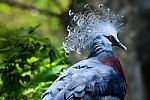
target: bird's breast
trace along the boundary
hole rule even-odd
[[[118,74],[124,78],[125,80],[125,76],[121,65],[119,60],[117,60],[119,59],[114,56],[103,56],[105,57],[100,57],[99,59],[101,63],[108,66],[113,68],[116,72]]]

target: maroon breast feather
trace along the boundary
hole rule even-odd
[[[121,76],[124,80],[126,80],[125,77],[122,67],[120,63],[120,62],[117,57],[113,56],[104,56],[106,57],[101,57],[100,60],[101,63],[105,65],[107,65],[111,67],[115,70],[117,74]]]

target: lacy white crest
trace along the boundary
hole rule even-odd
[[[117,15],[108,8],[105,8],[101,3],[98,8],[94,11],[87,5],[85,5],[81,11],[82,12],[80,12],[76,14],[73,12],[69,11],[69,15],[72,19],[71,23],[67,28],[68,32],[68,36],[67,36],[65,41],[64,44],[64,48],[66,52],[66,53],[70,53],[72,51],[76,51],[79,53],[81,53],[83,49],[87,48],[88,47],[92,44],[93,40],[96,36],[109,33],[114,34],[116,34],[122,30],[122,26],[123,26],[122,20],[123,16]]]

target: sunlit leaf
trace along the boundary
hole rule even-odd
[[[32,88],[28,88],[30,89],[26,89],[23,93],[23,95],[27,95],[35,90]]]
[[[41,63],[42,65],[49,64],[50,63],[50,59],[48,58],[46,58],[42,60]]]
[[[31,64],[32,63],[36,62],[40,59],[36,57],[30,57],[32,58],[28,58],[27,61],[27,62]]]
[[[60,63],[60,62],[64,60],[64,58],[57,58],[53,63],[52,61],[51,66],[55,66]]]
[[[31,68],[32,67],[26,64],[24,66],[24,70],[27,70]]]
[[[35,93],[41,88],[45,86],[53,83],[53,81],[49,81],[47,82],[40,82],[39,84],[34,90]]]
[[[51,74],[59,74],[62,70],[63,69],[67,67],[66,65],[60,65],[53,67],[51,70]]]
[[[26,71],[28,72],[24,72],[20,75],[22,76],[23,76],[23,77],[27,75],[32,76],[31,71]]]
[[[20,67],[18,63],[15,65],[19,73],[20,72],[21,73],[22,72],[22,68]]]

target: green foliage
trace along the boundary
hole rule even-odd
[[[72,5],[72,0],[10,0],[4,0],[5,2],[0,1],[0,100],[41,100],[41,94],[45,92],[45,91],[53,82],[59,75],[61,71],[67,67],[67,62],[62,48],[60,43],[63,41],[64,31],[62,21],[63,20],[67,19],[66,14],[69,8],[71,3]],[[26,26],[31,26],[33,27],[26,28]],[[19,29],[15,27],[22,27]]]
[[[41,34],[37,33],[36,30],[39,26],[31,27],[27,30],[23,29],[24,28],[13,30],[9,29],[6,27],[1,25],[0,28],[1,32],[0,33],[0,52],[1,58],[0,73],[0,95],[1,95],[0,99],[5,100],[40,100],[42,94],[49,86],[57,78],[61,71],[67,67],[66,60],[63,49],[61,48],[54,48],[51,44],[50,40]]]

